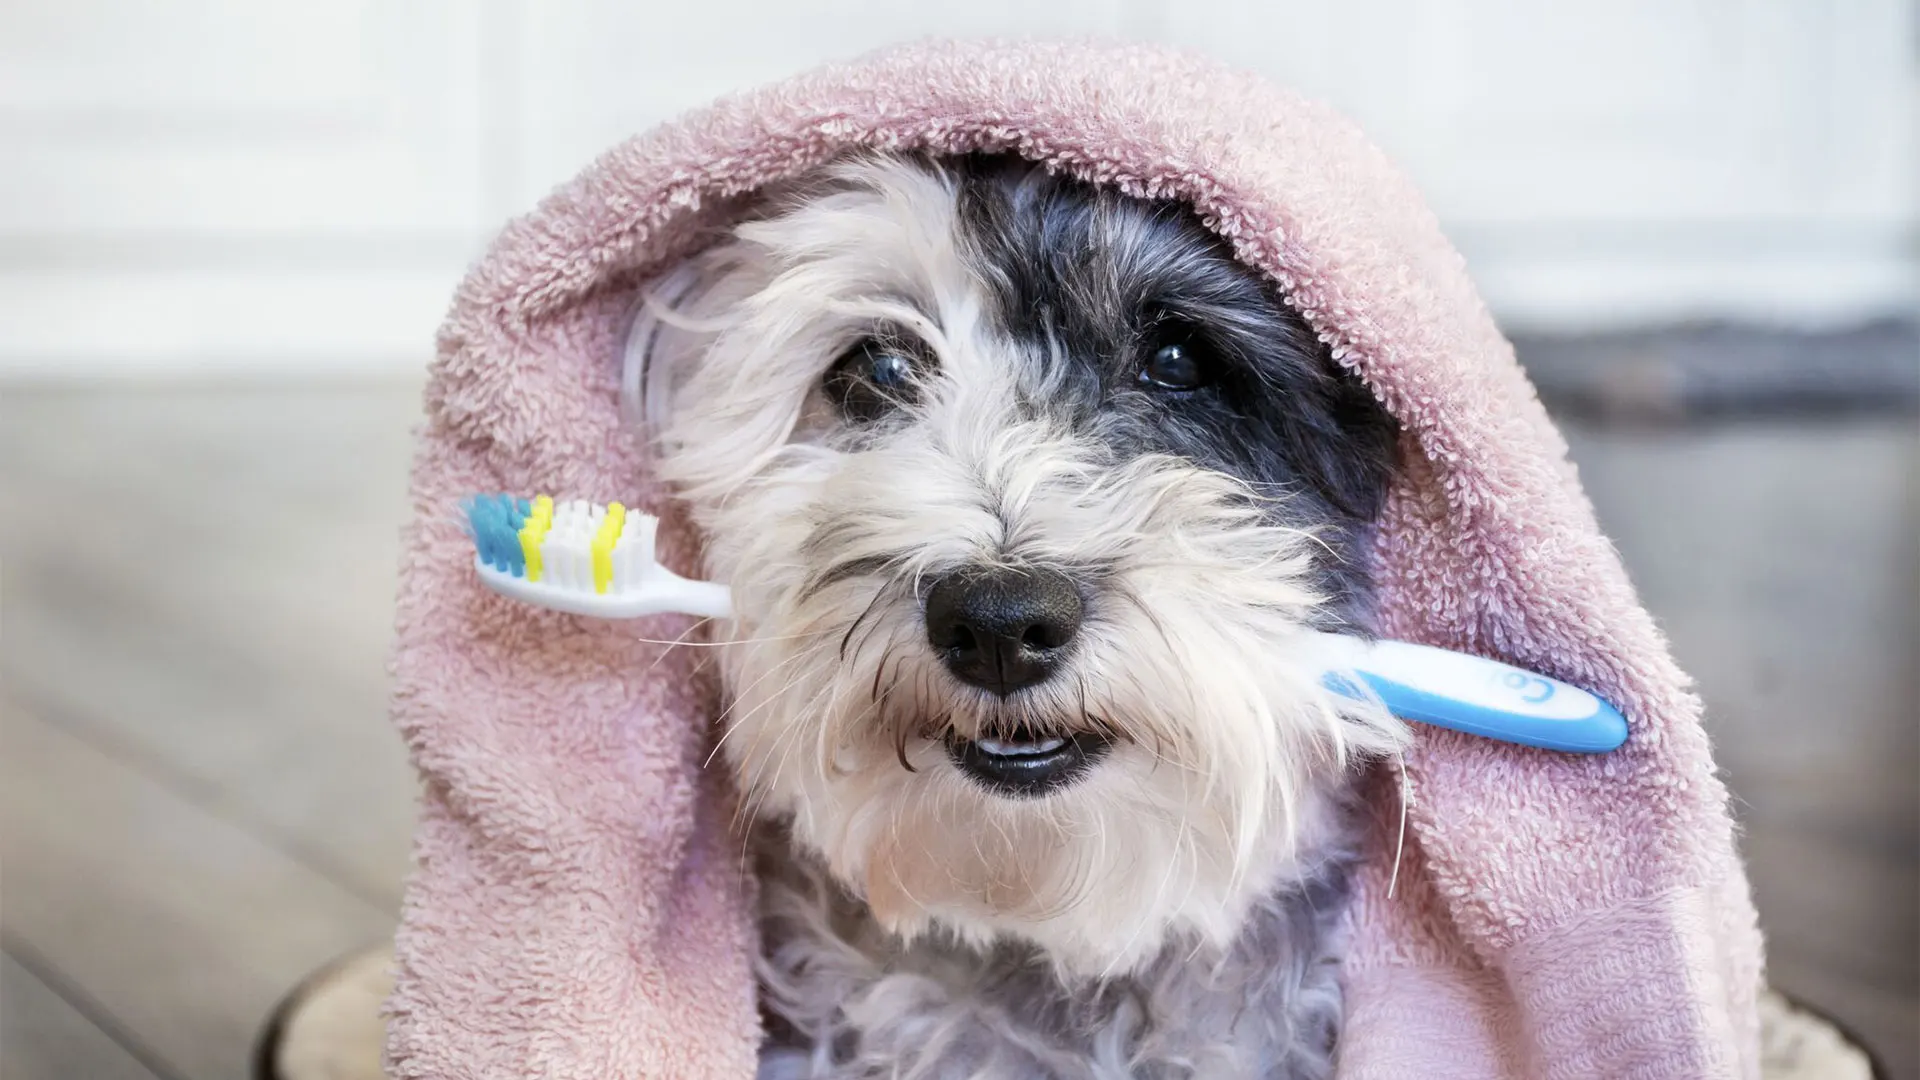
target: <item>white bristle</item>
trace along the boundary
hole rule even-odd
[[[629,509],[611,552],[612,578],[605,594],[596,590],[592,544],[607,516],[607,508],[577,499],[554,503],[553,518],[541,545],[542,576],[538,583],[480,565],[481,578],[497,591],[537,606],[578,614],[625,618],[668,611],[723,619],[731,614],[729,590],[717,584],[686,580],[658,565],[655,558],[656,518]]]
[[[649,567],[648,545],[639,542],[629,543],[622,560],[626,580],[636,588],[647,579]]]

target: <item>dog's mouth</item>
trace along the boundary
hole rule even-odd
[[[945,740],[950,758],[961,772],[994,793],[1017,797],[1038,797],[1058,790],[1080,779],[1110,749],[1111,737],[1090,730],[1059,735],[1022,728],[1007,734],[968,739],[950,731]]]

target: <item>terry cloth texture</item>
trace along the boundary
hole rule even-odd
[[[942,152],[1009,151],[1138,196],[1182,198],[1280,289],[1404,425],[1406,468],[1379,525],[1377,556],[1386,635],[1494,656],[1599,691],[1630,717],[1631,741],[1599,758],[1541,752],[1426,728],[1405,762],[1415,795],[1397,893],[1386,896],[1400,803],[1391,775],[1372,787],[1375,828],[1353,908],[1342,1078],[1703,1078],[1756,1076],[1761,944],[1728,810],[1693,695],[1596,523],[1557,434],[1430,212],[1400,173],[1346,121],[1323,106],[1185,53],[1103,44],[936,42],[890,50],[731,98],[619,145],[502,234],[460,287],[438,343],[416,464],[399,603],[395,714],[426,787],[399,943],[389,1056],[399,1078],[749,1078],[760,1031],[750,970],[750,900],[723,770],[705,768],[718,700],[692,654],[638,639],[674,639],[686,619],[610,625],[516,606],[479,586],[454,506],[479,490],[625,500],[662,516],[662,556],[683,573],[695,570],[699,546],[621,424],[619,354],[641,284],[684,257],[757,190],[859,147]]]

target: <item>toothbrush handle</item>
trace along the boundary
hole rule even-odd
[[[1627,739],[1628,729],[1624,716],[1607,702],[1577,687],[1482,657],[1399,641],[1368,641],[1326,634],[1329,656],[1327,686],[1350,697],[1362,697],[1344,677],[1347,672],[1363,680],[1395,716],[1507,742],[1568,752],[1603,753],[1618,748]]]
[[[642,583],[621,593],[600,593],[579,588],[533,581],[491,565],[481,556],[476,558],[475,568],[483,583],[497,593],[533,606],[559,612],[605,619],[629,619],[661,614],[686,614],[703,618],[726,619],[732,616],[731,592],[725,585],[687,579],[655,564],[648,569]]]
[[[656,568],[649,577],[645,590],[650,598],[657,598],[658,606],[645,614],[670,612],[714,619],[726,619],[732,616],[731,590],[725,585],[685,578],[661,568]]]

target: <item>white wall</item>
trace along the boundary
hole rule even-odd
[[[0,5],[0,373],[418,365],[459,272],[492,230],[613,141],[718,93],[888,42],[929,33],[1101,33],[1195,45],[1330,99],[1349,111],[1414,172],[1471,262],[1494,310],[1516,328],[1611,327],[1702,316],[1828,323],[1912,309],[1920,286],[1920,32],[1911,0],[1068,0],[988,0],[924,6],[868,0],[684,4],[603,0],[308,0],[69,0]]]

